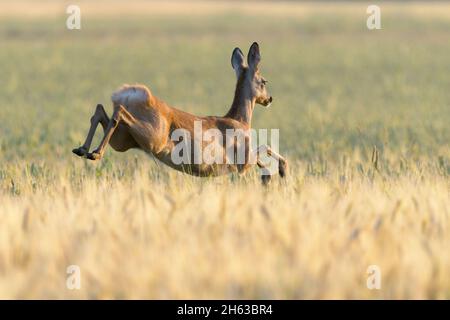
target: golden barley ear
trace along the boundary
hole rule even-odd
[[[372,160],[371,158],[372,164],[377,172],[379,169],[379,152],[376,146],[377,145],[374,145],[372,153]]]

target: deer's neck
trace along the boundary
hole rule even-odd
[[[245,88],[244,83],[245,77],[243,73],[239,78],[236,87],[234,97],[231,108],[225,116],[248,124],[249,126],[251,123],[252,115],[255,104],[255,100],[251,93],[250,88]]]

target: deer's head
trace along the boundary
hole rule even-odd
[[[271,95],[268,94],[266,86],[268,81],[262,76],[259,67],[261,59],[259,46],[255,41],[251,46],[249,50],[246,63],[243,53],[239,48],[235,48],[232,53],[231,62],[233,69],[235,70],[238,81],[238,87],[251,97],[257,103],[266,107],[269,107],[273,99]]]

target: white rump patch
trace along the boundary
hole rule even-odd
[[[151,95],[150,90],[146,86],[142,85],[129,85],[125,84],[120,88],[112,94],[111,99],[114,104],[120,104],[124,106],[128,106],[138,104],[143,104],[150,105]]]

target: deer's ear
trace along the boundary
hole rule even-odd
[[[260,51],[259,46],[257,42],[254,42],[251,46],[249,50],[248,56],[247,58],[249,67],[255,71],[257,70],[261,59]]]
[[[245,65],[244,56],[242,52],[239,48],[235,48],[233,51],[231,59],[231,62],[232,66],[236,73],[236,74],[238,78]]]

